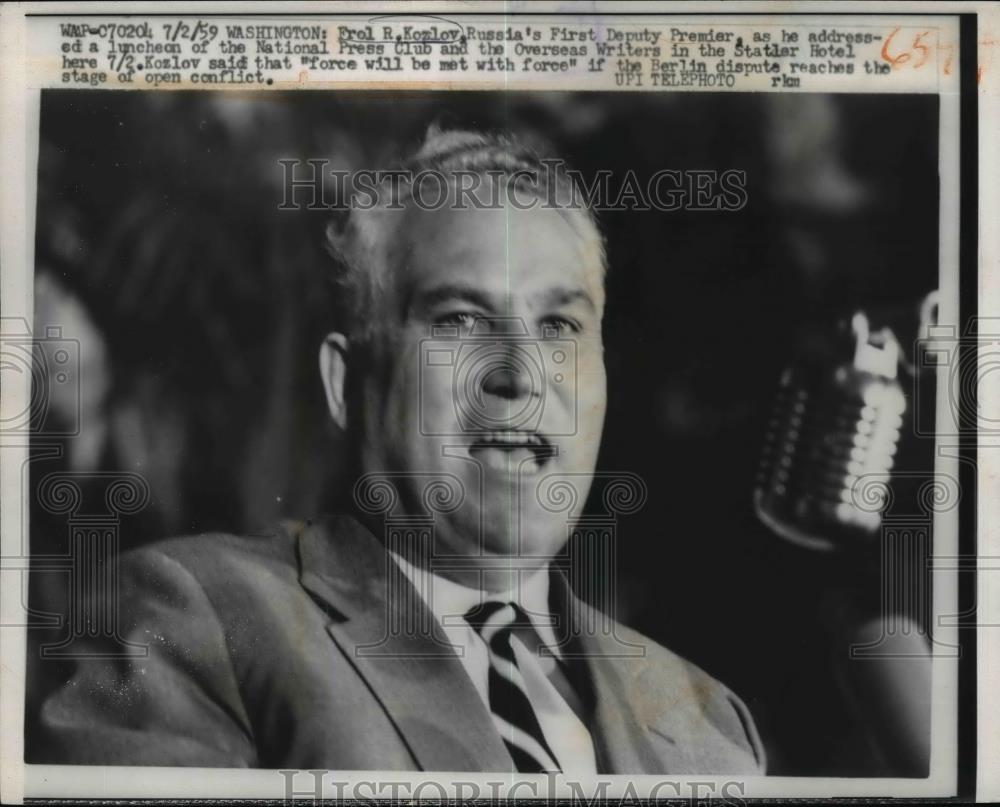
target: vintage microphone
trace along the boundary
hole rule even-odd
[[[810,346],[783,372],[766,433],[753,499],[756,516],[777,536],[807,550],[841,554],[853,569],[875,561],[894,564],[888,535],[883,535],[884,514],[908,402],[899,381],[900,369],[915,374],[915,362],[908,361],[895,334],[888,327],[872,332],[867,314],[858,311],[840,340]],[[873,743],[873,763],[882,775],[923,776],[928,770],[930,751],[930,716],[931,654],[926,629],[905,605],[882,592],[880,612],[864,611],[855,574],[826,593],[824,614],[839,687],[846,703]],[[932,291],[920,307],[920,336],[927,337],[938,295]],[[909,569],[882,568],[882,587],[893,576],[908,578],[895,584],[920,586]]]
[[[839,361],[823,354],[804,356],[784,371],[766,434],[753,502],[758,518],[781,538],[806,548],[826,551],[865,543],[878,534],[886,488],[897,451],[906,399],[897,377],[900,358],[900,345],[888,327],[872,333],[867,316],[859,311],[850,322],[854,341],[853,356]]]

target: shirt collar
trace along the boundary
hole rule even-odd
[[[396,553],[388,551],[392,558],[418,592],[429,595],[430,600],[427,604],[441,625],[453,625],[467,613],[482,603],[491,601],[516,603],[528,614],[543,643],[551,647],[556,645],[554,633],[548,619],[550,613],[549,594],[550,569],[548,564],[528,575],[519,575],[520,591],[516,587],[500,592],[485,592],[465,586],[443,577],[416,567]],[[430,581],[421,576],[430,574]],[[429,586],[420,584],[429,581]]]

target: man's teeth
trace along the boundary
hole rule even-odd
[[[476,441],[482,444],[513,445],[518,446],[542,446],[543,442],[539,436],[533,433],[523,432],[492,432],[481,435]]]
[[[469,447],[470,455],[474,457],[481,457],[485,467],[501,472],[528,475],[540,471],[554,454],[552,446],[539,435],[521,431],[495,431],[478,435]],[[516,470],[512,464],[517,464]]]

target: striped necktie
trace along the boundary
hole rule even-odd
[[[464,618],[485,642],[489,650],[488,695],[493,720],[519,772],[561,771],[547,742],[527,694],[523,677],[518,667],[511,639],[515,628],[531,628],[531,623],[525,613],[515,604],[490,601],[471,609]]]

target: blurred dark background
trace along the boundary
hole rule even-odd
[[[184,532],[259,530],[280,517],[315,515],[329,500],[339,461],[316,370],[319,339],[330,329],[331,295],[322,235],[330,213],[278,211],[284,179],[278,159],[327,158],[331,168],[381,168],[418,144],[431,120],[541,135],[587,177],[600,168],[644,178],[662,168],[745,170],[749,203],[739,212],[602,212],[611,266],[606,332],[610,401],[600,468],[638,472],[649,486],[650,504],[620,524],[620,618],[699,664],[734,689],[750,705],[768,747],[771,773],[794,775],[882,775],[900,771],[878,737],[877,715],[854,701],[837,667],[847,650],[829,614],[872,614],[879,606],[878,554],[840,556],[799,549],[773,536],[755,518],[750,496],[776,380],[800,344],[860,308],[905,322],[938,279],[937,97],[892,95],[383,92],[230,93],[44,92],[42,96],[36,247],[36,334],[51,323],[81,342],[81,431],[53,458],[38,440],[30,474],[34,483],[55,469],[140,472],[153,491],[149,507],[121,521],[121,549]],[[66,553],[66,519],[44,511],[32,497],[32,554]],[[63,574],[37,574],[30,590],[33,608],[58,612]],[[29,698],[37,700],[61,675],[50,662],[29,678]],[[921,444],[909,452],[914,466],[927,465],[932,447]],[[54,392],[51,407],[77,405]]]

